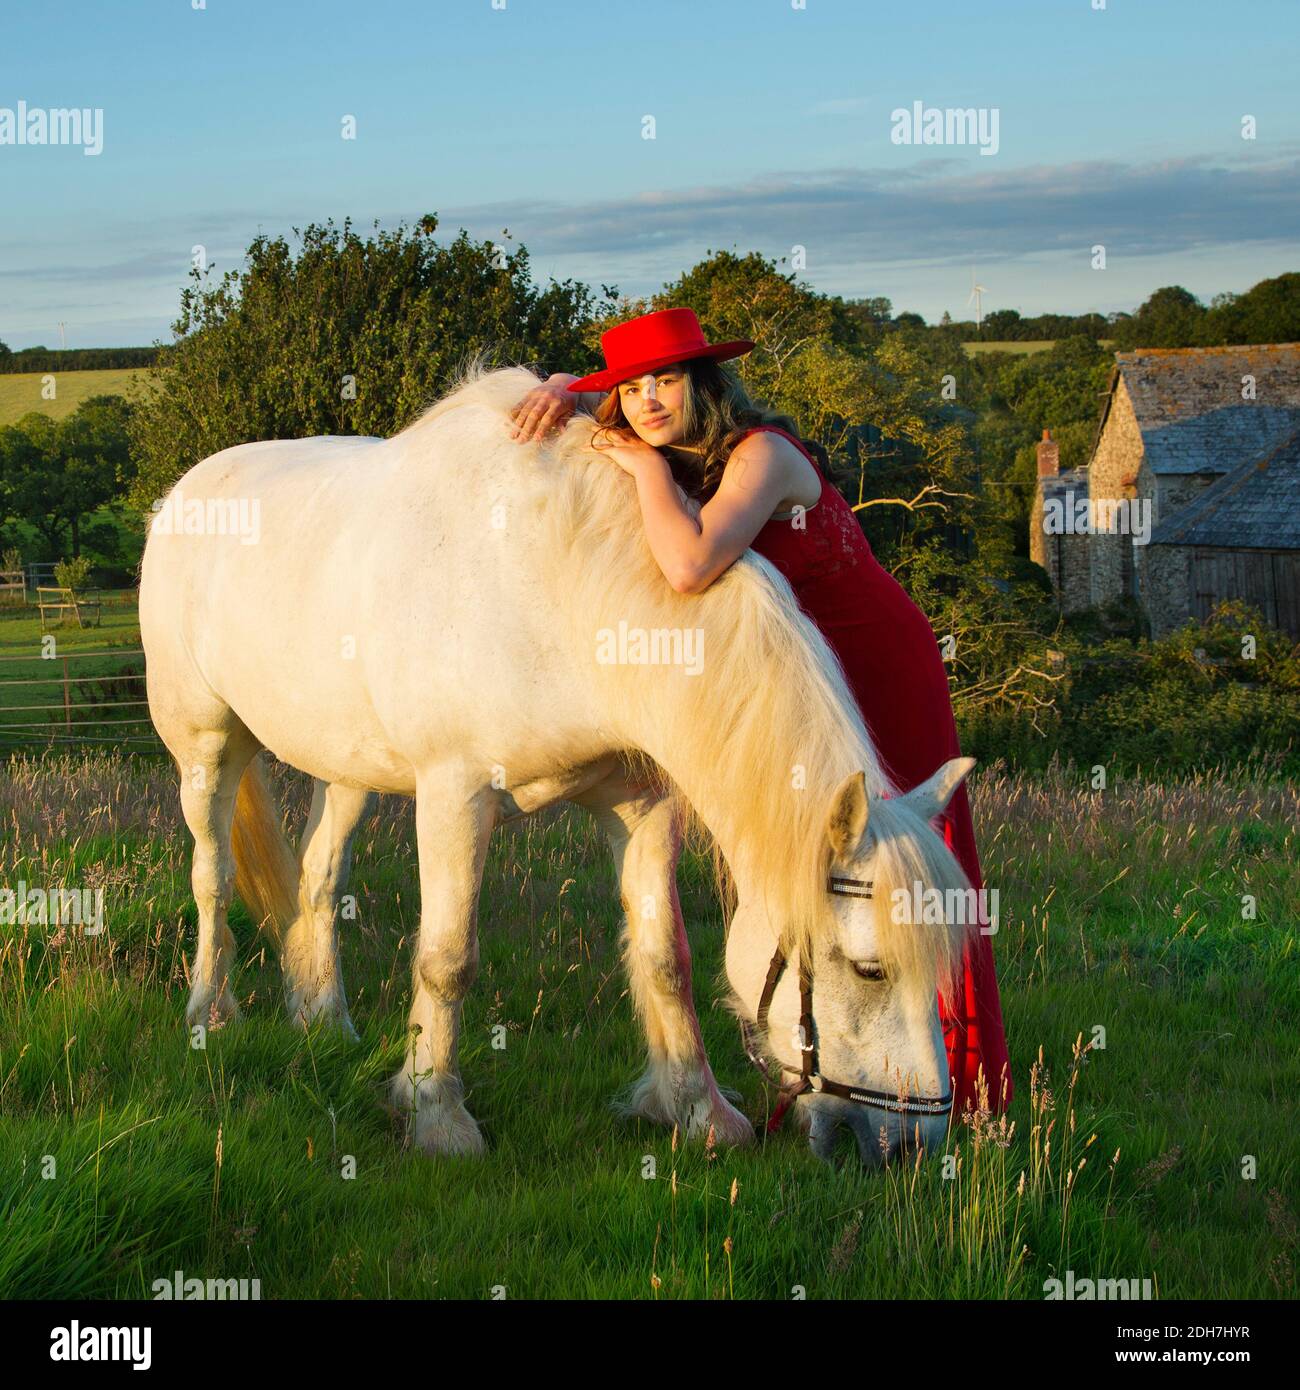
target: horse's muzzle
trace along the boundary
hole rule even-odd
[[[858,1158],[865,1167],[878,1168],[897,1158],[914,1156],[918,1150],[934,1150],[942,1148],[948,1128],[948,1114],[932,1116],[899,1115],[870,1105],[851,1104],[833,1097],[815,1094],[802,1096],[797,1104],[807,1115],[810,1147],[817,1156],[828,1162],[838,1163],[856,1146]]]

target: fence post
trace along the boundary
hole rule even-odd
[[[70,693],[69,678],[68,657],[65,653],[63,657],[65,717],[66,726],[69,733],[72,729],[70,710]]]

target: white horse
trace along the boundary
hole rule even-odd
[[[352,1033],[338,960],[336,909],[347,879],[352,837],[375,791],[415,795],[421,903],[407,1059],[393,1082],[394,1099],[411,1113],[415,1143],[430,1153],[477,1152],[484,1142],[464,1103],[457,1053],[462,1008],[478,962],[476,906],[488,840],[495,825],[565,799],[589,809],[609,836],[619,877],[632,996],[646,1032],[650,1063],[626,1107],[634,1113],[733,1143],[753,1138],[751,1123],[720,1094],[701,1041],[674,872],[688,816],[706,829],[735,889],[725,958],[736,1012],[754,1022],[768,1061],[804,1075],[798,1113],[824,1155],[841,1123],[853,1129],[864,1159],[876,1161],[908,1139],[942,1139],[948,1076],[935,994],[961,955],[961,927],[912,927],[891,910],[893,888],[964,886],[961,870],[930,825],[972,764],[952,762],[907,796],[893,796],[838,661],[775,567],[750,551],[701,595],[678,595],[663,578],[644,538],[633,481],[590,447],[593,419],[580,413],[550,442],[518,445],[503,424],[536,377],[526,369],[471,370],[457,388],[391,440],[328,437],[241,445],[206,458],[182,477],[151,527],[142,566],[140,613],[152,720],[179,767],[182,810],[195,842],[192,877],[199,924],[187,1016],[193,1025],[237,1016],[227,907],[235,889],[279,946],[289,1014],[304,1023],[321,1017]],[[317,779],[309,819],[296,853],[286,840],[257,756],[262,748]],[[876,885],[847,896],[827,890],[830,876]],[[777,945],[791,963],[762,999]]]

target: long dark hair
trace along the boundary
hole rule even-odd
[[[775,425],[800,439],[798,426],[792,418],[753,402],[736,374],[721,363],[707,358],[692,358],[678,365],[684,370],[683,412],[684,438],[695,447],[689,450],[670,445],[663,448],[676,481],[690,497],[705,503],[716,491],[731,453],[744,431],[756,425]],[[599,406],[595,418],[602,427],[631,429],[622,408],[619,391],[616,386]],[[824,450],[816,441],[802,440],[825,472],[829,461]]]

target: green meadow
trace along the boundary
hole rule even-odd
[[[70,615],[43,631],[38,608],[33,603],[0,603],[0,751],[43,745],[50,740],[94,740],[113,747],[125,737],[147,739],[155,749],[159,746],[144,706],[143,656],[120,655],[141,646],[135,590],[100,593],[99,625],[76,626]]]
[[[641,1073],[644,1052],[620,962],[618,899],[607,847],[586,812],[566,807],[496,831],[480,897],[481,971],[466,1008],[461,1056],[469,1104],[490,1144],[485,1158],[431,1159],[407,1146],[403,1118],[386,1106],[386,1082],[402,1060],[418,890],[410,803],[385,797],[359,834],[352,883],[356,919],[343,922],[343,968],[360,1043],[291,1028],[284,1016],[277,968],[240,906],[232,909],[244,1017],[193,1047],[182,1022],[195,920],[173,771],[164,760],[110,752],[13,756],[0,783],[0,885],[102,887],[106,931],[92,936],[29,922],[0,927],[0,1297],[150,1297],[155,1279],[258,1278],[263,1298],[887,1298],[1041,1298],[1051,1277],[1150,1279],[1157,1298],[1295,1298],[1300,1162],[1294,1103],[1300,1079],[1296,906],[1300,899],[1296,788],[1225,773],[1165,782],[1119,781],[1100,792],[1072,768],[1029,780],[986,769],[972,783],[987,880],[1000,893],[999,970],[1017,1094],[1005,1121],[979,1115],[953,1126],[946,1152],[876,1173],[821,1164],[790,1127],[745,1150],[718,1150],[614,1113],[609,1102]],[[694,948],[696,999],[713,1067],[761,1129],[770,1102],[723,1005],[721,921],[703,853],[690,845],[678,876]],[[295,835],[307,811],[307,779],[276,764],[272,779]]]

